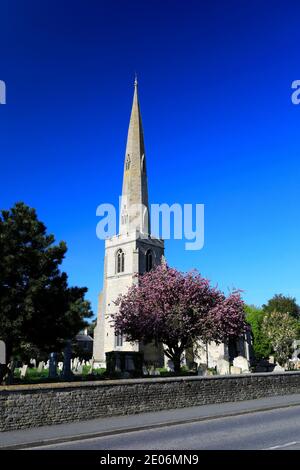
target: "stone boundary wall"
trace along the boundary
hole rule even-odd
[[[271,396],[300,393],[300,372],[287,372],[283,373],[264,373],[224,376],[137,379],[129,380],[113,380],[89,382],[9,386],[0,386],[0,431],[7,431],[25,428],[105,417],[209,404],[247,400]]]

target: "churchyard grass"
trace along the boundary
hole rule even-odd
[[[14,371],[14,384],[27,384],[50,383],[64,382],[65,380],[60,377],[61,371],[57,369],[57,378],[48,378],[49,370],[45,368],[39,372],[38,368],[28,367],[26,372],[26,376],[21,378],[21,368],[16,368]],[[77,374],[75,372],[71,380],[76,381],[102,380],[107,379],[118,379],[122,378],[122,373],[117,373],[112,376],[108,377],[105,368],[101,368],[93,369],[92,375],[90,372],[90,366],[84,365],[82,369],[82,374]],[[196,371],[191,371],[186,366],[182,366],[179,374],[176,374],[172,371],[165,368],[155,368],[158,374],[154,374],[144,375],[144,378],[150,378],[156,375],[163,377],[186,376],[197,375]],[[216,370],[211,370],[210,375],[216,374]]]
[[[25,378],[20,377],[21,372],[21,368],[16,368],[14,371],[14,383],[18,384],[43,383],[50,383],[61,382],[60,373],[62,371],[57,370],[58,377],[53,379],[48,378],[49,370],[44,368],[41,372],[36,368],[30,368],[28,367]],[[102,368],[98,369],[93,369],[93,373],[91,375],[89,366],[83,366],[82,374],[78,375],[74,375],[74,381],[85,380],[100,379],[104,378],[103,375],[106,369]]]

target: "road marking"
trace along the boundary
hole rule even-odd
[[[295,441],[293,442],[289,442],[287,443],[274,446],[263,449],[264,450],[273,450],[286,447],[292,446],[298,444],[300,444],[300,442],[299,441]]]

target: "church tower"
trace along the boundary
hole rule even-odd
[[[136,280],[136,274],[142,274],[160,263],[164,254],[164,241],[151,236],[146,162],[143,131],[138,96],[138,88],[137,79],[135,79],[133,100],[129,125],[124,163],[123,184],[122,191],[119,226],[119,234],[105,241],[104,280],[103,290],[99,297],[97,324],[94,333],[94,347],[93,354],[95,361],[105,364],[105,353],[111,351],[143,351],[145,360],[163,363],[163,352],[150,345],[145,345],[137,343],[133,344],[128,342],[121,336],[116,336],[111,322],[117,308],[114,302],[120,294],[124,294],[127,290]]]

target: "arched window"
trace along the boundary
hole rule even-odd
[[[146,272],[148,272],[152,269],[153,265],[153,257],[151,249],[150,251],[149,249],[146,253]]]
[[[130,166],[130,161],[131,163],[130,159],[130,155],[128,153],[126,160],[125,169],[128,170],[129,170]]]
[[[116,257],[116,271],[117,273],[121,273],[124,272],[124,253],[120,248],[117,252]]]

